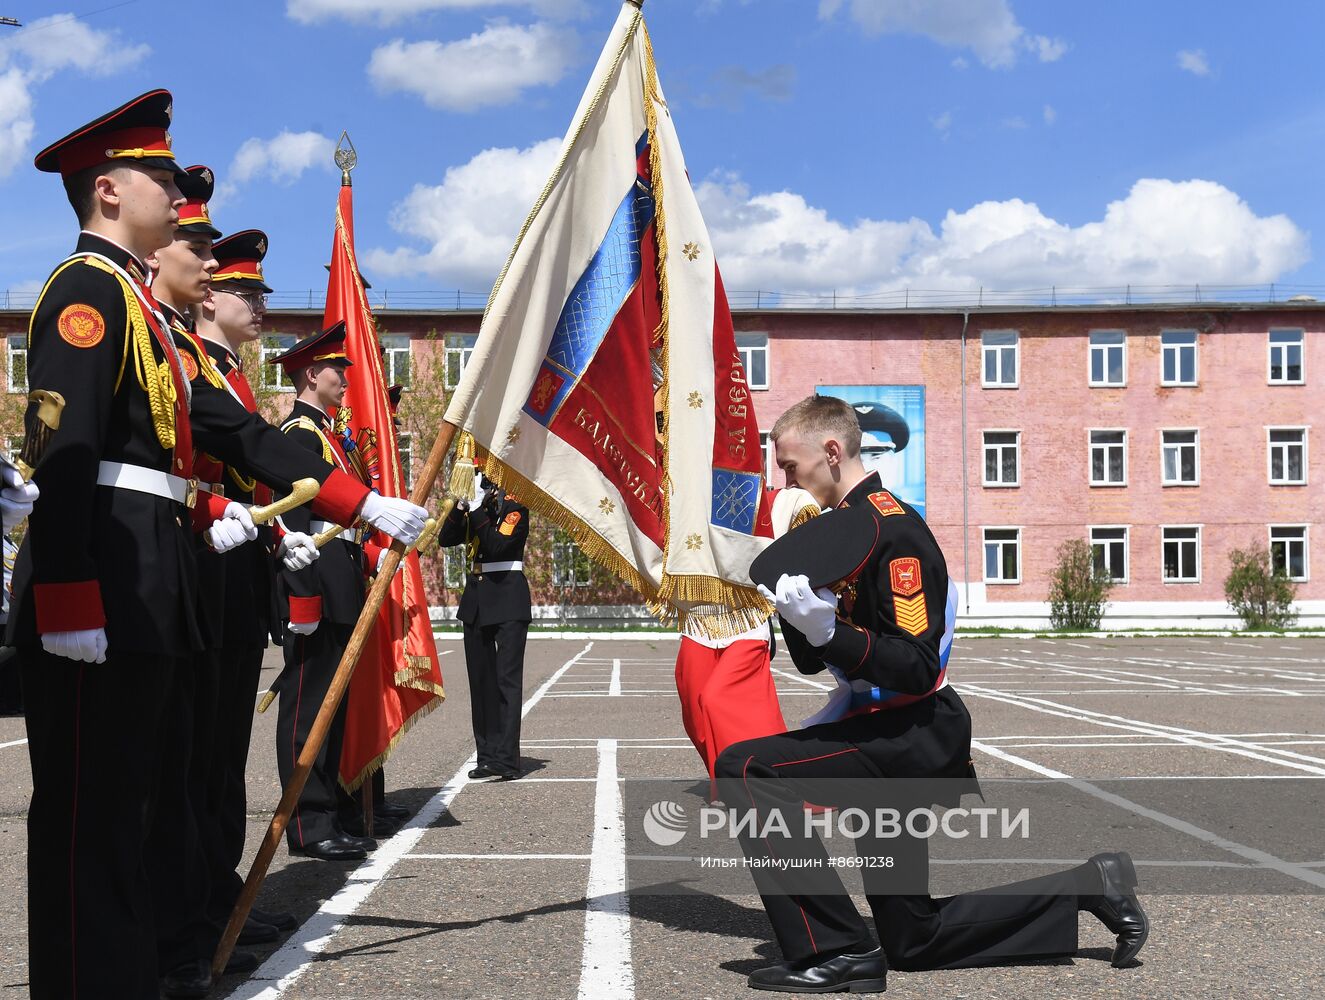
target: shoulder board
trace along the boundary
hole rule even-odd
[[[906,513],[904,507],[886,490],[880,490],[868,495],[867,500],[882,517]]]
[[[87,256],[79,258],[83,264],[90,266],[109,274],[115,274],[112,267],[102,260],[96,257]]]

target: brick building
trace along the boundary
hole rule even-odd
[[[1297,582],[1301,625],[1325,625],[1325,587],[1312,572],[1312,539],[1322,539],[1325,469],[1310,448],[1311,430],[1325,409],[1311,381],[1325,376],[1325,303],[1288,303],[853,310],[756,309],[736,311],[735,323],[762,428],[769,428],[782,409],[820,387],[921,387],[921,426],[912,430],[908,460],[922,478],[926,513],[961,592],[963,622],[1046,625],[1048,581],[1059,544],[1072,537],[1086,539],[1115,579],[1105,625],[1235,625],[1222,595],[1230,549],[1265,543]],[[405,382],[433,361],[443,362],[441,382],[455,381],[479,327],[480,311],[384,309],[377,313],[393,381]],[[549,538],[547,580],[536,581],[535,596],[553,615],[583,604],[611,613],[630,600],[628,593],[585,565],[565,540]],[[265,351],[274,353],[318,327],[320,309],[276,309],[269,313]],[[0,330],[8,335],[8,389],[20,389],[26,311],[0,311]],[[451,558],[434,574],[437,603],[452,605],[461,567]],[[770,462],[770,483],[782,483]]]

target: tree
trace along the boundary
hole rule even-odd
[[[1230,552],[1230,571],[1224,582],[1224,589],[1227,600],[1242,620],[1246,629],[1284,629],[1297,619],[1293,604],[1297,586],[1289,579],[1283,569],[1274,566],[1270,550],[1267,546],[1253,543],[1244,549],[1236,549]]]
[[[1052,627],[1056,629],[1090,630],[1098,629],[1113,581],[1106,571],[1096,565],[1092,548],[1083,539],[1075,538],[1063,543],[1057,550],[1057,562],[1052,575],[1049,595],[1051,604],[1050,617]]]

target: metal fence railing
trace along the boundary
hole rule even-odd
[[[943,289],[904,287],[874,292],[727,290],[730,307],[737,311],[782,310],[919,310],[1008,307],[1046,308],[1095,305],[1110,306],[1315,303],[1325,301],[1325,285],[1313,284],[1199,284],[1050,286],[1009,289],[982,287]],[[489,293],[458,290],[394,290],[372,288],[367,295],[374,311],[429,312],[482,311]],[[325,301],[325,289],[279,290],[269,296],[269,310],[321,310]],[[37,292],[3,292],[3,310],[31,310],[35,304]]]

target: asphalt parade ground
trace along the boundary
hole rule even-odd
[[[408,735],[386,768],[388,797],[417,811],[411,821],[364,862],[335,864],[277,854],[259,903],[296,913],[299,928],[257,951],[263,963],[249,979],[227,978],[212,995],[236,998],[752,998],[745,976],[779,957],[748,871],[728,867],[740,854],[706,817],[704,768],[682,729],[673,679],[676,639],[531,638],[526,659],[522,740],[526,778],[510,783],[468,780],[474,762],[462,644],[450,635],[439,642],[448,701]],[[985,837],[970,814],[930,841],[935,895],[987,887],[1069,866],[1100,850],[1128,849],[1136,861],[1153,929],[1138,963],[1117,971],[1108,964],[1112,935],[1083,913],[1077,958],[978,969],[889,974],[889,996],[952,998],[1305,998],[1325,995],[1325,640],[1266,637],[1041,639],[958,637],[948,673],[974,718],[974,759],[994,818]],[[0,733],[0,1000],[26,996],[25,819],[30,783],[22,718],[2,718]],[[273,711],[257,718],[249,767],[251,855],[278,798]],[[785,718],[792,725],[824,703],[826,678],[799,676],[782,650],[773,663]],[[839,859],[855,853],[838,835],[828,849]],[[263,687],[278,667],[278,649],[268,654]],[[859,875],[844,861],[843,880],[859,889]]]

